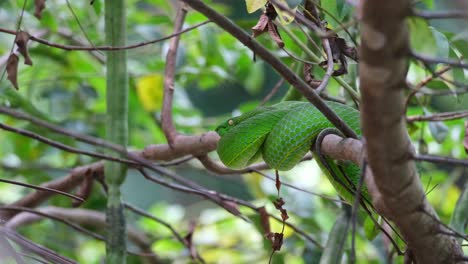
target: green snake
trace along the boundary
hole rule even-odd
[[[261,107],[237,117],[231,118],[217,127],[216,131],[221,137],[217,149],[218,154],[222,162],[228,167],[236,169],[244,168],[261,158],[273,169],[281,171],[289,170],[298,164],[311,147],[319,133],[334,126],[318,109],[308,102],[290,101],[285,101],[272,106]],[[330,158],[321,156],[314,153],[316,160],[334,187],[343,198],[349,201],[353,200],[355,190],[361,173],[358,166],[349,162],[334,162]],[[334,102],[327,102],[327,104],[356,134],[361,135],[359,116],[359,111],[349,106]],[[370,200],[367,190],[364,185],[362,192],[364,199]]]

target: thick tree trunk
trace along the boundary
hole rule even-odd
[[[360,11],[362,16],[362,36],[360,52],[361,60],[359,65],[362,100],[361,108],[363,132],[366,143],[368,162],[373,172],[375,184],[379,193],[379,199],[374,200],[380,213],[394,221],[402,233],[410,249],[418,263],[456,263],[462,253],[461,249],[454,238],[443,233],[445,228],[438,222],[436,213],[426,199],[415,165],[411,158],[411,142],[407,133],[405,117],[404,94],[406,75],[408,66],[407,55],[409,50],[408,33],[405,18],[410,8],[411,1],[407,0],[387,1],[381,0],[361,1]]]

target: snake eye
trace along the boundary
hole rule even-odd
[[[228,124],[232,126],[233,124],[234,126],[234,121],[232,119],[228,121]]]

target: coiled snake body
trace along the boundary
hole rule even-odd
[[[221,137],[218,146],[217,151],[222,162],[228,167],[237,169],[246,167],[261,157],[273,169],[282,171],[289,170],[297,164],[310,149],[318,134],[322,131],[334,127],[321,112],[308,102],[287,101],[271,106],[261,107],[237,117],[232,118],[219,125],[216,130]],[[318,163],[340,195],[347,200],[351,202],[360,174],[360,168],[350,162],[335,162],[326,157],[318,157],[315,153],[314,156]],[[361,134],[359,119],[359,112],[354,108],[334,102],[327,102],[327,105],[359,135]],[[369,199],[365,186],[362,190],[364,198]]]

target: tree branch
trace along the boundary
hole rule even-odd
[[[184,2],[207,17],[212,21],[229,33],[254,52],[259,57],[269,64],[287,81],[302,93],[307,100],[308,100],[321,111],[328,120],[348,137],[357,138],[357,134],[339,118],[324,102],[317,93],[298,76],[294,72],[254,39],[231,21],[208,6],[199,0],[179,0]]]
[[[404,90],[406,83],[408,44],[408,30],[404,19],[411,5],[411,1],[407,0],[388,1],[380,0],[361,1],[362,23],[361,60],[359,66],[362,99],[361,104],[361,119],[368,157],[368,162],[374,174],[374,180],[385,209],[380,213],[396,223],[408,244],[418,263],[456,263],[455,258],[463,254],[453,237],[438,233],[443,228],[438,222],[421,212],[421,208],[436,218],[436,213],[426,199],[425,194],[417,173],[415,163],[410,160],[411,144],[406,128]]]
[[[412,15],[415,16],[426,19],[468,19],[468,13],[464,10],[455,10],[437,11],[417,10],[413,10]]]
[[[170,35],[160,38],[152,40],[125,46],[96,46],[70,45],[66,45],[55,43],[39,37],[33,35],[29,35],[29,39],[38,43],[48,46],[64,50],[73,51],[109,51],[128,50],[142,47],[164,41],[186,33],[211,22],[208,20],[179,31]],[[8,34],[15,35],[18,33],[16,31],[3,28],[0,28],[0,32]],[[71,37],[63,30],[58,33],[64,36]]]
[[[177,36],[171,39],[166,57],[166,61],[164,79],[164,86],[163,103],[161,115],[161,123],[162,129],[171,148],[176,140],[178,134],[175,127],[173,122],[172,115],[173,95],[175,87],[175,77],[176,65],[177,51],[179,44],[180,36]],[[177,12],[174,25],[174,34],[180,31],[183,25],[187,11],[185,5],[186,4],[181,4]]]
[[[80,226],[91,226],[98,229],[104,229],[107,227],[105,214],[93,210],[85,209],[72,209],[49,206],[33,210],[28,208],[14,207],[0,207],[0,210],[9,208],[12,210],[16,210],[21,212],[6,223],[5,226],[9,228],[16,229],[22,226],[29,225],[45,218],[48,218],[59,221],[85,234],[102,241],[106,241],[103,236],[90,232],[82,227]],[[160,263],[159,259],[152,251],[151,247],[152,241],[142,232],[132,227],[128,227],[128,237],[141,251],[149,263]],[[135,253],[135,255],[139,255],[139,253]],[[133,253],[130,250],[129,253]]]

